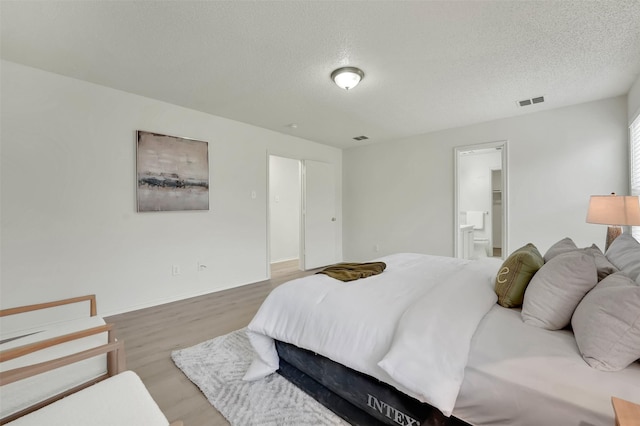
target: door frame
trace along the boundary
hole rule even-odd
[[[267,220],[266,227],[266,252],[267,256],[266,263],[266,278],[271,280],[271,207],[270,186],[271,180],[270,157],[273,156],[297,161],[299,165],[299,172],[298,177],[300,190],[299,199],[300,204],[298,226],[299,224],[299,250],[298,269],[302,271],[304,266],[304,229],[303,218],[304,188],[302,176],[304,167],[303,160],[289,156],[267,152],[266,159],[267,177],[266,182],[266,198],[267,202],[266,211],[266,216]]]
[[[459,206],[459,159],[461,152],[477,149],[501,148],[502,182],[502,259],[506,258],[509,252],[508,247],[508,196],[509,192],[508,179],[508,140],[497,141],[468,145],[454,147],[454,237],[454,250],[453,257],[457,257],[459,248],[460,217]]]

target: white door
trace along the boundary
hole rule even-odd
[[[304,269],[307,270],[336,263],[336,237],[337,227],[335,201],[335,178],[332,164],[308,160],[303,161],[303,183],[304,189],[303,220],[304,244],[303,249]]]

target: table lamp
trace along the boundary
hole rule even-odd
[[[609,225],[606,239],[605,252],[613,241],[623,232],[621,226],[640,225],[640,202],[638,196],[619,196],[614,193],[610,195],[595,195],[590,197],[589,205],[586,222],[588,223]]]

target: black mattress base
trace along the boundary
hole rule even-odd
[[[323,405],[354,426],[470,426],[466,423],[453,417],[446,417],[434,407],[416,400],[400,392],[391,386],[367,375],[357,372],[329,359],[287,343],[276,341],[276,346],[280,359],[280,367],[278,373],[300,388]]]
[[[278,373],[336,414],[354,426],[383,426],[387,424],[374,418],[338,395],[334,393],[304,373],[285,361],[281,359]]]

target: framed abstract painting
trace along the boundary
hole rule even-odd
[[[137,130],[137,212],[164,211],[209,210],[209,179],[208,146],[207,142],[181,137],[172,136]]]

